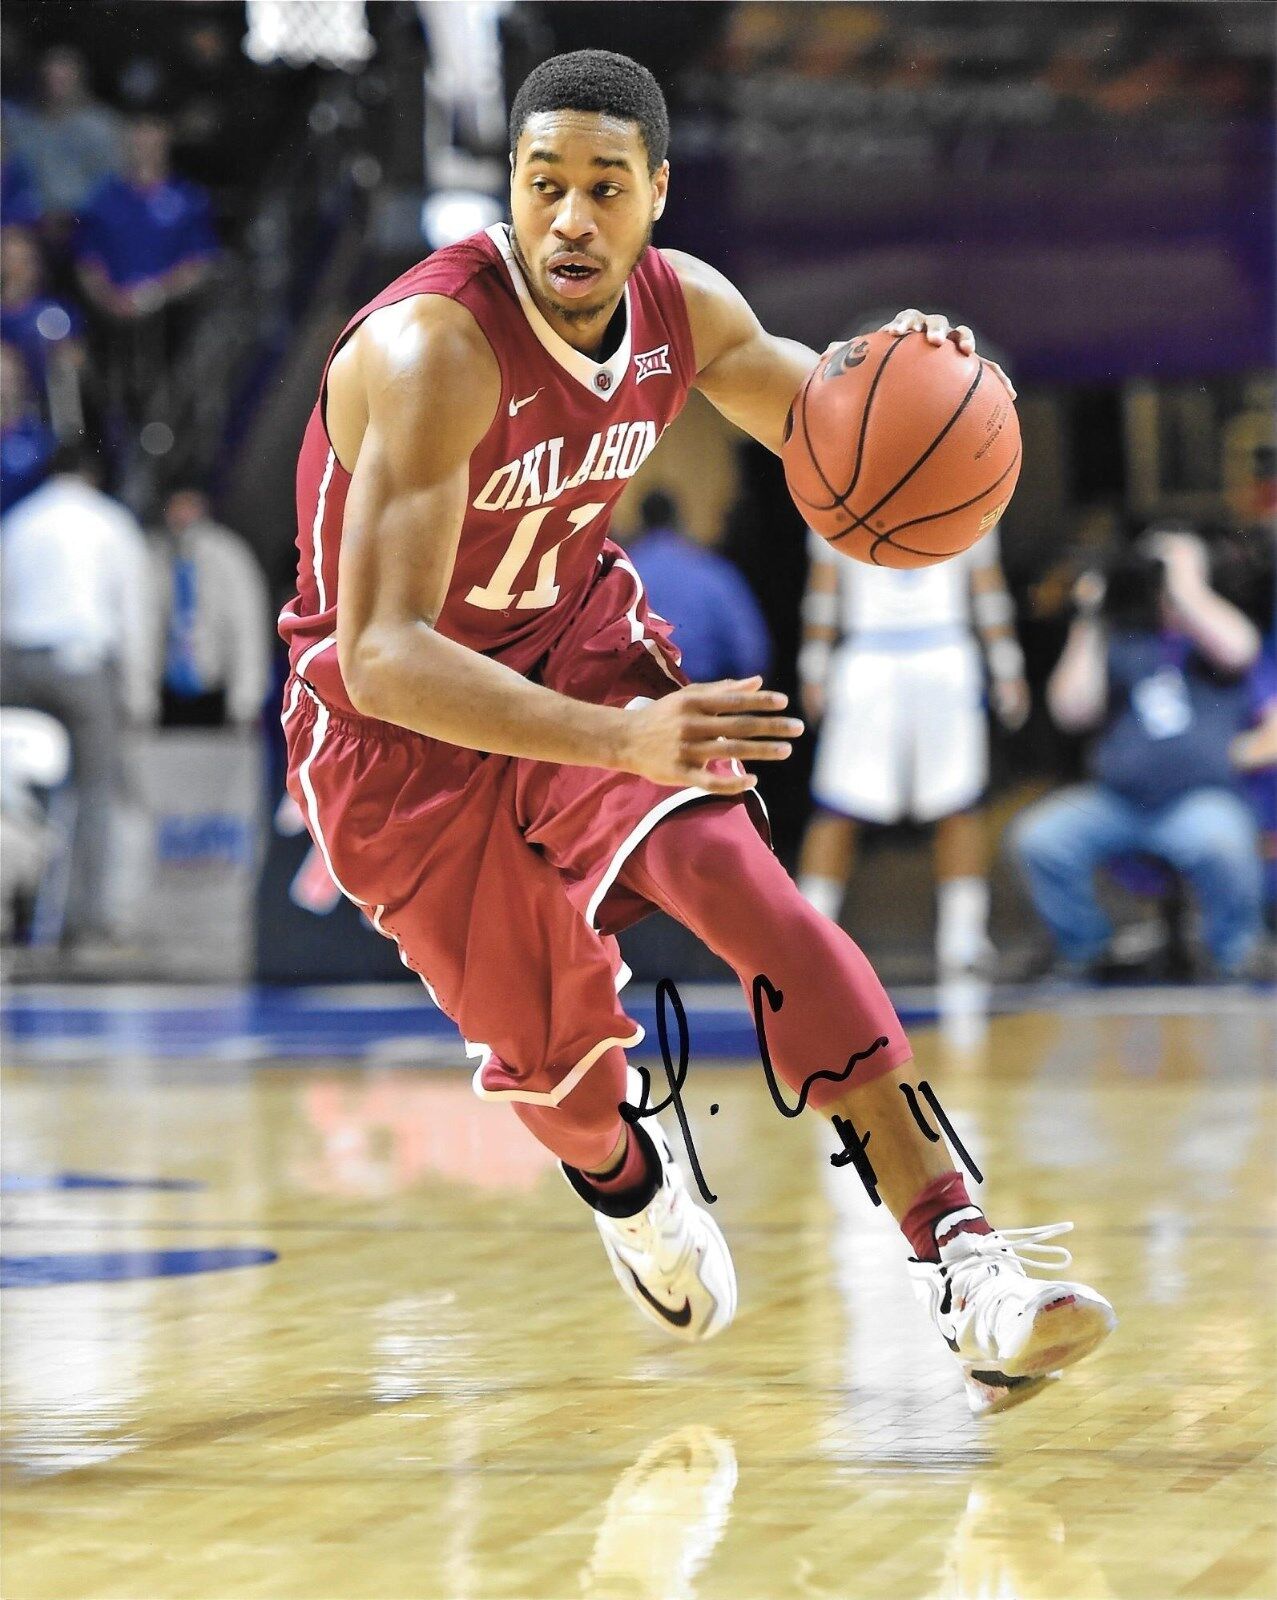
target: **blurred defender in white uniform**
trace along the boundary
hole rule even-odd
[[[988,778],[988,734],[984,703],[986,668],[991,706],[1005,728],[1018,729],[1028,716],[1029,696],[995,529],[968,551],[950,560],[917,570],[879,569],[841,557],[815,534],[810,535],[811,567],[804,603],[804,642],[798,663],[804,713],[821,724],[812,787],[817,810],[804,837],[798,886],[813,906],[836,919],[853,865],[859,824],[934,823],[934,868],[937,885],[936,962],[942,977],[976,969],[993,954],[988,935],[987,840],[979,807]]]

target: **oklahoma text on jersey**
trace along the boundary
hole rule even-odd
[[[476,510],[497,511],[553,503],[567,490],[589,482],[631,478],[654,448],[658,437],[653,422],[614,423],[605,433],[597,432],[592,436],[579,467],[569,476],[563,477],[563,459],[565,440],[562,436],[541,441],[517,459],[497,469],[472,504]]]

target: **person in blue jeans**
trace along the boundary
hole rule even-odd
[[[1187,531],[1163,531],[1148,536],[1104,578],[1086,573],[1077,586],[1079,611],[1047,690],[1047,704],[1057,724],[1071,733],[1099,729],[1090,753],[1091,782],[1063,790],[1031,806],[1016,820],[1011,841],[1035,905],[1067,966],[1084,970],[1104,960],[1114,930],[1096,895],[1095,871],[1106,862],[1137,851],[1167,861],[1190,884],[1200,909],[1204,939],[1220,976],[1247,977],[1255,965],[1262,935],[1262,869],[1256,817],[1241,794],[1229,749],[1251,719],[1246,674],[1260,651],[1259,632],[1241,611],[1210,589],[1204,546]]]

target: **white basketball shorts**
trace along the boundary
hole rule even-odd
[[[906,650],[871,649],[852,640],[839,649],[831,663],[826,714],[821,727],[812,783],[813,797],[824,807],[868,822],[933,821],[971,806],[982,796],[988,777],[988,730],[983,704],[980,654],[974,640],[964,639],[935,647]]]

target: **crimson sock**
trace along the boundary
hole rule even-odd
[[[647,1162],[642,1147],[627,1126],[625,1151],[618,1163],[604,1173],[583,1172],[582,1176],[589,1185],[603,1194],[615,1195],[641,1187],[647,1176]]]
[[[900,1224],[917,1260],[934,1263],[941,1261],[940,1247],[962,1233],[991,1234],[993,1230],[981,1210],[970,1201],[962,1173],[955,1170],[934,1179],[925,1186],[901,1220]]]

